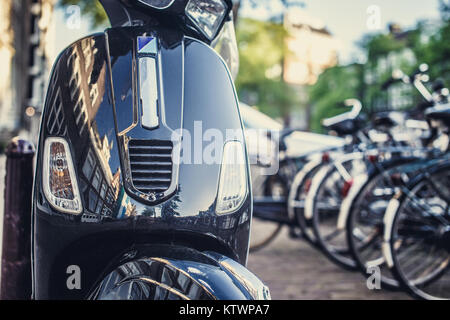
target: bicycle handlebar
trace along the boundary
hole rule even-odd
[[[422,64],[410,75],[406,75],[402,70],[398,69],[394,69],[390,78],[385,81],[380,87],[384,90],[388,89],[391,85],[398,82],[402,82],[408,84],[414,83],[414,81],[419,80],[425,82],[426,82],[430,79],[426,73],[428,70],[428,65],[426,64]]]
[[[421,64],[418,69],[409,76],[405,74],[399,69],[395,69],[392,74],[392,75],[388,80],[383,83],[381,87],[383,90],[387,90],[391,85],[400,81],[407,84],[413,84],[414,86],[419,92],[427,102],[432,103],[436,102],[432,94],[425,86],[424,83],[429,81],[429,77],[426,73],[428,70],[428,64]]]
[[[356,119],[360,114],[362,109],[362,105],[360,101],[357,99],[348,99],[344,101],[344,103],[346,107],[352,106],[352,109],[348,112],[343,113],[333,117],[325,119],[322,120],[322,125],[326,127],[330,126],[339,122],[341,122],[349,119],[352,120]]]

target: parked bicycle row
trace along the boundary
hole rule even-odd
[[[413,110],[406,112],[378,112],[367,121],[362,115],[362,104],[357,100],[346,100],[345,105],[353,108],[348,112],[322,121],[328,131],[345,138],[345,142],[337,146],[319,146],[317,150],[302,156],[289,156],[286,150],[286,141],[292,132],[284,130],[280,135],[280,167],[276,174],[264,176],[264,164],[253,165],[254,213],[250,251],[258,250],[269,244],[280,232],[284,225],[288,227],[292,238],[305,240],[322,252],[332,261],[351,271],[359,271],[367,277],[377,271],[382,288],[390,290],[404,289],[417,298],[432,299],[450,299],[450,160],[449,145],[450,105],[448,101],[448,90],[438,81],[428,88],[427,65],[421,65],[419,69],[411,75],[406,75],[398,70],[382,87],[387,90],[393,83],[401,81],[415,87],[425,100]]]

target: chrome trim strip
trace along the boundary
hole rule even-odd
[[[158,103],[158,86],[156,64],[155,58],[151,57],[140,57],[138,61],[139,79],[139,91],[140,103],[142,112],[141,119],[142,126],[147,129],[154,129],[159,126]]]
[[[163,192],[151,192],[145,193],[139,190],[134,186],[132,177],[128,146],[130,139],[134,139],[132,132],[129,133],[134,126],[125,132],[130,135],[120,135],[122,148],[121,152],[124,160],[124,180],[125,188],[135,196],[152,204],[160,202],[175,193],[178,187],[180,159],[181,155],[182,128],[183,122],[175,131],[166,124],[165,112],[164,89],[162,70],[162,60],[158,42],[156,42],[156,46],[148,47],[144,46],[140,54],[139,49],[136,45],[136,50],[133,58],[136,63],[135,77],[137,92],[137,105],[141,107],[141,127],[148,130],[164,130],[172,133],[167,137],[167,141],[172,141],[173,146],[172,151],[172,171],[171,182],[169,188]],[[185,47],[184,39],[181,43],[182,49],[180,58],[182,62],[181,79],[182,83],[181,88],[183,91],[181,104],[182,120],[184,109],[184,61]],[[147,72],[146,77],[141,79],[143,68]],[[147,62],[151,60],[151,67],[149,72]],[[150,48],[156,48],[158,52],[151,52]],[[157,37],[153,37],[153,41],[159,41]],[[180,133],[176,132],[180,129]]]

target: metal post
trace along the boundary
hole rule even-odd
[[[33,178],[33,161],[35,149],[32,143],[15,137],[6,148],[6,155],[5,200],[3,230],[1,275],[1,284],[0,299],[4,300],[27,299],[31,299],[31,210]]]

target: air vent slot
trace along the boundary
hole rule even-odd
[[[153,140],[140,140],[132,139],[129,143],[129,158],[133,184],[136,189],[144,193],[160,193],[168,190],[171,184],[173,163],[172,158],[173,145],[171,141]]]

